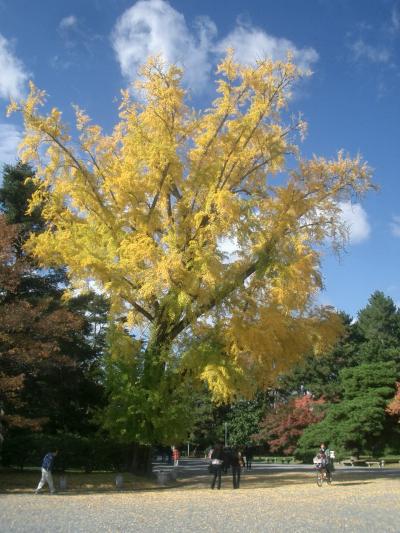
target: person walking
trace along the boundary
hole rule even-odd
[[[180,453],[180,451],[174,446],[172,446],[172,457],[175,468],[176,467],[179,465]]]
[[[38,485],[36,491],[35,489],[35,494],[39,494],[42,489],[47,482],[51,494],[55,493],[54,485],[52,475],[52,471],[54,460],[58,453],[58,450],[47,453],[44,457],[42,462],[41,471],[41,478]]]
[[[221,489],[221,475],[223,459],[223,449],[222,444],[218,443],[212,451],[211,456],[211,470],[213,477],[211,485],[211,489],[214,489],[217,481],[217,489]]]
[[[223,449],[222,454],[222,465],[221,467],[223,474],[227,474],[228,470],[231,465],[231,457],[232,451],[230,447],[225,446]]]
[[[252,468],[252,463],[254,455],[254,452],[252,446],[246,446],[244,453],[245,454],[246,462],[246,469],[249,470]]]
[[[230,463],[232,470],[232,474],[233,488],[237,490],[240,486],[241,469],[244,464],[243,459],[241,453],[237,448],[233,448],[231,454],[231,459]]]

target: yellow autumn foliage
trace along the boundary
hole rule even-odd
[[[80,108],[75,108],[78,139],[74,139],[57,108],[41,113],[47,95],[31,83],[28,99],[10,105],[10,111],[20,110],[26,127],[20,153],[22,160],[36,165],[38,189],[31,203],[31,209],[42,204],[48,231],[32,236],[27,246],[43,265],[67,265],[70,278],[76,285],[94,281],[112,299],[114,311],[125,315],[130,326],[144,332],[150,346],[171,347],[184,335],[205,335],[219,324],[224,348],[206,358],[193,355],[182,357],[181,363],[208,383],[216,399],[228,400],[234,393],[249,394],[257,387],[269,385],[277,374],[290,366],[305,353],[326,349],[340,332],[339,320],[330,310],[313,308],[313,299],[322,286],[319,261],[322,247],[328,239],[334,247],[342,246],[346,238],[338,203],[366,191],[371,186],[369,170],[359,157],[352,159],[340,152],[334,161],[318,157],[302,160],[296,139],[305,131],[305,121],[288,118],[289,94],[300,73],[289,57],[287,61],[260,60],[254,67],[237,64],[229,52],[217,70],[217,97],[209,108],[199,113],[188,106],[180,68],[164,64],[160,58],[151,58],[143,67],[135,92],[122,92],[119,121],[110,135],[105,133]],[[235,250],[228,258],[223,243],[231,243]]]

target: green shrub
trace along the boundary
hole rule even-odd
[[[27,466],[40,466],[42,459],[47,452],[58,449],[59,453],[55,463],[55,468],[62,471],[73,468],[84,470],[88,472],[95,470],[120,470],[125,468],[129,461],[129,447],[102,436],[83,437],[75,434],[63,433],[53,435],[20,431],[8,436],[5,440],[2,451],[2,466],[13,466],[22,469]]]

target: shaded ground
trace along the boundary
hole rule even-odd
[[[68,489],[67,493],[108,492],[115,492],[115,480],[116,474],[111,472],[97,472],[88,474],[81,472],[67,472]],[[24,472],[8,470],[0,473],[0,493],[11,493],[15,494],[27,493],[31,494],[33,489],[36,487],[40,478],[40,470],[22,471]],[[158,486],[155,479],[147,479],[135,476],[128,473],[124,473],[124,490],[151,489],[157,489]],[[60,475],[56,473],[53,477],[55,483],[55,487],[58,488],[59,484]]]
[[[2,532],[131,532],[196,532],[200,531],[237,532],[247,531],[254,532],[352,531],[361,532],[400,532],[400,469],[373,470],[361,469],[337,469],[333,486],[317,487],[313,470],[306,467],[291,468],[257,467],[250,473],[244,473],[241,490],[233,490],[230,476],[224,477],[222,491],[210,491],[205,464],[191,461],[181,467],[181,479],[173,486],[159,489],[149,480],[141,487],[132,479],[135,489],[117,492],[112,487],[112,474],[100,474],[101,484],[92,478],[86,486],[82,484],[55,496],[45,494],[37,496],[27,492],[28,487],[8,487],[9,492],[0,496],[0,528]],[[39,479],[37,473],[32,476],[33,488]],[[4,490],[5,477],[0,473],[0,480]]]
[[[300,464],[294,465],[273,465],[263,463],[254,465],[251,471],[243,470],[242,475],[243,482],[241,488],[245,490],[251,488],[268,488],[272,487],[314,483],[315,473],[313,466]],[[154,490],[156,491],[207,488],[209,484],[210,477],[207,471],[207,462],[200,459],[181,460],[178,480],[167,487],[161,487],[157,484],[156,477],[150,478],[138,477],[128,473],[123,473],[124,481],[123,491]],[[67,473],[68,485],[68,494],[115,492],[115,473],[107,472],[84,473],[71,471]],[[400,478],[400,465],[393,465],[383,469],[377,468],[359,468],[338,466],[334,475],[336,484],[341,483],[366,483],[369,479],[390,478]],[[31,493],[37,485],[40,475],[40,469],[22,470],[0,470],[0,493]],[[233,485],[229,474],[223,477],[223,489]],[[155,463],[153,469],[172,470],[174,468],[160,463]],[[56,473],[53,478],[57,489],[60,476]]]

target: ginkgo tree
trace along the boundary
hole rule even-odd
[[[333,342],[341,328],[339,319],[330,309],[313,306],[314,297],[321,287],[320,250],[327,241],[339,248],[347,238],[338,204],[366,191],[371,185],[369,168],[359,157],[352,159],[340,153],[334,161],[318,157],[304,161],[297,146],[306,124],[288,114],[291,90],[301,74],[289,56],[286,61],[259,60],[255,66],[238,65],[230,51],[218,67],[216,75],[217,97],[204,112],[190,108],[182,81],[182,70],[153,57],[143,66],[134,91],[123,91],[118,123],[109,135],[93,124],[85,112],[76,107],[76,139],[63,121],[59,109],[41,113],[47,95],[32,84],[26,100],[11,104],[10,111],[20,110],[26,126],[20,154],[23,161],[35,163],[37,191],[30,208],[41,205],[48,230],[30,239],[29,250],[44,265],[67,265],[70,280],[78,286],[93,282],[111,298],[114,324],[110,334],[110,401],[108,419],[116,432],[139,442],[160,442],[179,437],[192,414],[187,408],[195,383],[205,382],[217,401],[227,401],[238,395],[245,397],[273,382],[274,377],[306,353],[323,350]],[[234,253],[226,254],[224,244],[234,245]]]

